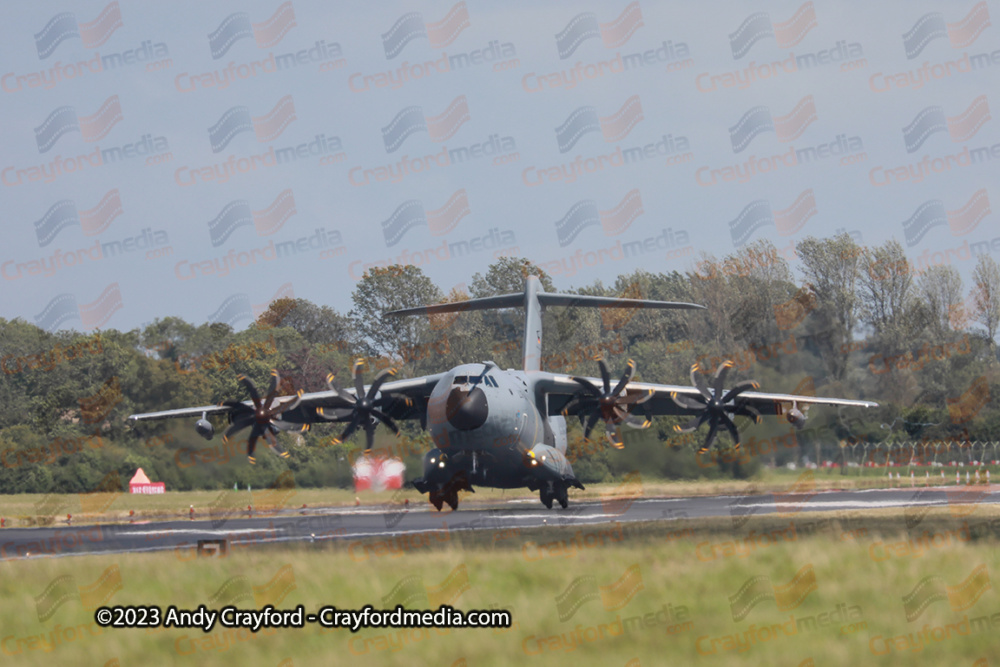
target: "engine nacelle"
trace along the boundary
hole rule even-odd
[[[197,433],[207,440],[211,440],[214,435],[214,426],[205,417],[199,419],[195,426]]]
[[[806,417],[803,412],[796,408],[792,408],[787,414],[786,418],[788,422],[792,424],[796,429],[801,430],[806,425]]]

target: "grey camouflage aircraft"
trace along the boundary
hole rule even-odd
[[[524,292],[387,312],[394,317],[524,307],[523,369],[500,369],[491,361],[463,364],[441,373],[408,379],[394,380],[395,370],[386,369],[377,374],[370,385],[364,385],[361,359],[354,364],[352,388],[343,389],[329,375],[327,391],[277,397],[279,374],[273,370],[268,392],[263,397],[249,378],[239,377],[251,400],[133,415],[130,422],[171,418],[198,418],[195,428],[206,440],[214,436],[214,427],[207,417],[225,414],[229,423],[224,439],[249,426],[248,457],[253,464],[256,441],[262,436],[279,456],[289,457],[274,436],[281,430],[306,430],[313,423],[338,422],[347,424],[338,442],[363,429],[370,450],[379,422],[398,434],[397,420],[418,419],[423,429],[429,429],[435,446],[423,456],[423,476],[411,483],[440,511],[445,503],[457,510],[459,490],[473,491],[473,484],[496,488],[527,488],[538,491],[542,504],[551,509],[554,501],[567,508],[569,487],[583,488],[566,456],[567,442],[566,416],[580,419],[587,439],[599,421],[604,421],[606,436],[615,446],[621,446],[620,426],[647,428],[653,415],[691,415],[689,423],[674,428],[681,432],[692,432],[707,422],[710,428],[699,454],[711,448],[721,427],[729,432],[735,448],[740,447],[740,434],[732,418],[740,415],[759,423],[762,415],[783,416],[798,429],[805,425],[804,410],[811,404],[875,408],[874,402],[758,392],[755,381],[740,382],[726,391],[724,383],[733,362],[722,362],[708,387],[695,364],[691,369],[692,387],[631,381],[636,368],[632,359],[615,384],[603,359],[596,360],[602,377],[581,377],[541,371],[542,309],[553,306],[669,309],[696,309],[704,306],[686,303],[549,293],[542,290],[537,276],[527,276]]]

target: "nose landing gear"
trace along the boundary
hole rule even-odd
[[[541,486],[539,490],[541,502],[549,509],[552,509],[553,501],[557,501],[564,510],[568,507],[568,485],[549,481]]]

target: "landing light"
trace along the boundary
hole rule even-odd
[[[442,461],[438,463],[438,467],[440,468],[444,468],[445,467],[445,463]]]

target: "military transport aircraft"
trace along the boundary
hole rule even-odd
[[[442,373],[409,379],[390,380],[396,371],[384,369],[366,387],[360,359],[353,368],[354,390],[339,387],[331,374],[328,378],[329,390],[278,397],[279,375],[273,370],[269,390],[263,398],[250,378],[239,377],[251,400],[133,415],[130,422],[178,417],[199,418],[194,428],[208,440],[215,434],[209,415],[226,415],[230,424],[224,439],[249,426],[248,457],[253,464],[256,441],[263,436],[278,456],[289,456],[274,436],[280,430],[306,430],[312,423],[335,422],[348,423],[339,440],[345,440],[360,428],[365,432],[367,449],[371,449],[378,422],[399,434],[397,419],[419,419],[423,429],[429,428],[435,447],[423,456],[423,477],[412,482],[439,511],[445,503],[457,510],[459,491],[479,486],[538,490],[542,503],[550,510],[555,500],[564,508],[568,506],[568,487],[583,488],[566,457],[566,417],[580,418],[587,439],[599,421],[604,421],[606,434],[613,444],[621,445],[619,426],[646,427],[655,415],[690,415],[692,419],[677,431],[690,432],[707,422],[710,430],[700,452],[710,449],[720,428],[726,429],[738,449],[741,437],[732,417],[745,416],[758,423],[762,415],[784,415],[795,427],[802,428],[806,420],[801,408],[812,404],[865,407],[878,405],[867,401],[762,393],[752,380],[723,389],[731,361],[719,365],[710,388],[693,365],[691,371],[692,387],[632,382],[636,364],[630,360],[615,385],[604,361],[599,359],[600,379],[541,371],[542,313],[546,306],[676,309],[704,308],[695,304],[543,292],[537,276],[527,276],[523,292],[387,312],[392,316],[426,315],[477,310],[524,307],[523,369],[500,369],[491,361],[460,365]]]

